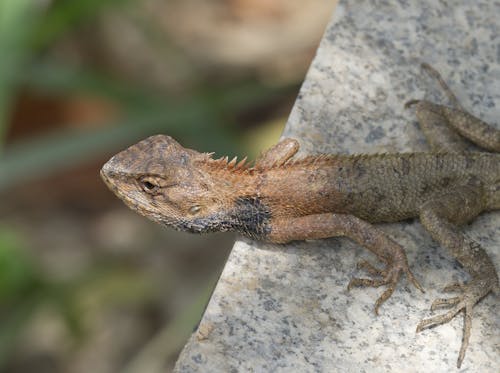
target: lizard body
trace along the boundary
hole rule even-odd
[[[482,194],[482,210],[500,208],[500,155],[487,153],[416,153],[360,155],[328,155],[310,156],[297,160],[281,158],[279,166],[260,161],[253,167],[242,165],[238,168],[229,164],[225,159],[214,160],[205,154],[186,149],[169,136],[157,135],[149,138],[113,158],[104,168],[103,173],[128,180],[133,183],[127,188],[123,185],[115,191],[134,208],[147,217],[178,229],[199,233],[215,231],[238,231],[256,239],[275,242],[291,240],[279,240],[273,234],[272,227],[280,220],[304,216],[333,212],[353,215],[372,223],[400,221],[409,218],[418,217],[421,206],[429,197],[452,188],[465,187],[470,184],[478,187]],[[137,179],[147,182],[159,182],[167,179],[173,183],[155,192],[147,191],[151,198],[151,203],[137,204],[143,198],[131,195]],[[158,167],[154,172],[145,172],[141,156],[147,150],[150,167]],[[120,174],[120,169],[127,157],[138,161],[136,169],[130,166]],[[284,144],[299,148],[295,140],[285,140]],[[175,163],[183,164],[176,169]],[[142,187],[137,194],[143,194]]]
[[[255,239],[278,243],[345,235],[373,252],[386,266],[382,271],[363,261],[362,265],[375,279],[352,279],[349,286],[388,286],[375,304],[376,313],[382,303],[391,296],[400,277],[404,273],[415,286],[422,290],[409,268],[403,248],[371,223],[400,221],[409,218],[418,218],[433,237],[451,252],[471,276],[470,283],[447,288],[462,291],[458,297],[436,300],[432,308],[451,306],[449,313],[424,320],[417,326],[417,331],[449,321],[461,310],[465,310],[465,332],[458,360],[459,367],[464,357],[470,333],[473,306],[490,291],[498,289],[498,277],[492,261],[480,245],[460,232],[458,225],[468,222],[483,211],[500,209],[500,132],[464,111],[437,72],[425,64],[425,69],[438,79],[455,107],[451,108],[413,99],[408,105],[415,105],[418,119],[434,151],[425,153],[359,155],[313,155],[295,159],[299,146],[296,140],[286,138],[267,151],[251,166],[245,160],[212,159],[211,155],[184,148],[169,136],[159,135],[148,138],[116,155],[103,166],[101,174],[107,185],[130,207],[150,219],[177,229],[198,233],[217,231],[236,231]],[[485,148],[496,153],[467,151],[469,146],[464,137]]]

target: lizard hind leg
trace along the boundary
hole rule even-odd
[[[455,95],[446,83],[439,72],[431,66],[425,62],[421,64],[421,68],[426,71],[432,77],[438,82],[446,96],[447,96],[453,107],[462,110],[464,110],[460,103]]]
[[[414,99],[405,103],[405,109],[414,106],[416,115],[421,129],[425,136],[428,143],[434,151],[444,151],[461,152],[470,150],[470,144],[453,128],[449,125],[448,120],[442,112],[444,106],[436,104],[426,100]],[[437,80],[441,87],[453,106],[458,109],[463,110],[458,100],[439,73],[439,72],[424,62],[421,66],[430,76]]]
[[[415,113],[421,129],[424,134],[427,141],[433,151],[437,151],[460,152],[469,151],[471,147],[470,143],[469,143],[452,128],[448,124],[447,118],[442,113],[443,106],[424,100],[411,100],[406,103],[405,107],[415,106]]]
[[[445,287],[445,291],[458,291],[460,295],[449,298],[442,298],[435,300],[431,307],[431,311],[440,308],[452,308],[447,312],[421,321],[417,327],[417,332],[446,323],[453,319],[459,312],[463,311],[465,317],[463,338],[456,366],[461,367],[470,338],[472,323],[473,307],[490,292],[498,288],[498,279],[494,265],[485,250],[476,242],[459,231],[455,223],[462,223],[470,220],[483,210],[483,206],[480,190],[465,186],[455,188],[446,193],[440,193],[427,201],[421,208],[420,217],[421,222],[433,237],[437,241],[451,253],[471,276],[470,282],[461,285],[456,283]]]
[[[436,79],[447,96],[453,107],[435,104],[425,100],[411,100],[406,103],[405,107],[415,106],[416,110],[416,115],[422,130],[433,150],[441,150],[459,152],[470,150],[470,145],[465,139],[469,140],[480,147],[495,152],[500,152],[500,131],[492,126],[477,118],[462,108],[458,100],[441,76],[436,70],[429,65],[424,63],[421,67],[428,72],[432,77]]]

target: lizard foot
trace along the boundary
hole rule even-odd
[[[348,291],[353,287],[377,287],[387,285],[388,287],[377,300],[374,307],[375,314],[378,315],[378,311],[380,307],[393,293],[400,278],[402,273],[405,273],[408,278],[413,285],[423,292],[425,292],[418,282],[409,268],[405,255],[401,256],[396,256],[393,260],[388,262],[386,269],[379,269],[375,267],[367,261],[362,261],[358,263],[358,268],[363,269],[373,276],[377,276],[381,277],[380,279],[352,278],[348,285]]]
[[[457,366],[459,369],[465,356],[466,350],[468,346],[471,332],[473,307],[475,304],[491,291],[493,291],[498,284],[498,279],[489,277],[487,278],[477,278],[466,284],[459,284],[455,283],[447,286],[442,291],[449,292],[460,292],[461,294],[455,297],[447,298],[440,298],[435,300],[430,307],[432,311],[441,308],[451,308],[448,312],[426,319],[421,320],[417,326],[416,332],[449,322],[463,309],[465,318],[464,325],[464,332],[461,346],[457,362]]]

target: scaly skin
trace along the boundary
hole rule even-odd
[[[284,244],[294,240],[315,239],[344,235],[372,251],[385,265],[383,271],[366,262],[360,263],[375,279],[352,279],[349,286],[388,286],[375,304],[375,312],[393,292],[403,272],[415,286],[422,290],[409,268],[403,248],[371,223],[400,221],[409,218],[418,218],[434,239],[449,250],[471,276],[471,281],[463,285],[454,285],[446,289],[462,292],[458,297],[435,300],[432,308],[451,306],[450,312],[420,322],[417,331],[450,321],[461,309],[465,311],[465,332],[457,364],[462,364],[470,335],[473,306],[490,291],[498,289],[498,278],[493,263],[481,245],[461,233],[457,226],[471,220],[483,211],[500,209],[500,154],[481,152],[467,152],[468,145],[462,136],[491,151],[500,152],[500,132],[464,111],[437,72],[427,65],[422,67],[437,78],[455,107],[450,108],[425,101],[412,100],[406,106],[415,105],[418,118],[434,152],[424,153],[361,155],[317,155],[293,159],[300,146],[296,140],[284,139],[261,156],[252,167],[244,161],[222,159],[214,160],[211,155],[184,148],[169,136],[159,135],[148,138],[114,156],[102,168],[101,175],[108,186],[130,207],[148,218],[176,229],[198,233],[217,231],[235,231],[255,239]]]

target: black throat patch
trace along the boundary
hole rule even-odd
[[[268,207],[262,202],[260,198],[252,196],[247,196],[243,197],[239,197],[235,200],[233,209],[226,212],[219,212],[214,215],[179,221],[164,221],[163,223],[176,229],[193,233],[199,233],[231,231],[235,231],[252,238],[259,239],[265,239],[266,235],[271,232],[270,223],[271,213]]]
[[[247,236],[260,239],[264,238],[271,231],[270,224],[271,213],[269,209],[262,201],[259,197],[251,196],[245,197],[238,197],[235,202],[235,210],[233,214],[234,230],[235,230]]]

